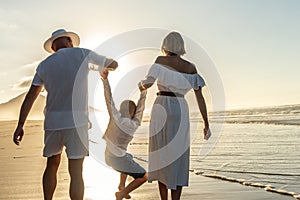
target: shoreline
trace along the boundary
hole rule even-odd
[[[1,170],[0,175],[2,178],[0,181],[1,188],[0,199],[27,199],[33,200],[42,199],[42,175],[45,167],[46,159],[42,157],[43,141],[43,134],[42,121],[31,120],[27,122],[25,126],[25,136],[20,146],[16,146],[12,141],[12,136],[15,126],[15,121],[0,122],[0,128],[1,132],[0,137],[0,157],[1,161],[0,166]],[[296,197],[278,194],[271,191],[265,191],[264,188],[254,187],[250,187],[245,185],[229,182],[230,178],[228,176],[226,181],[219,179],[224,179],[224,177],[213,174],[216,177],[205,177],[205,173],[200,173],[196,171],[190,171],[189,187],[183,187],[182,199],[187,200],[204,199],[208,200],[212,199],[231,200],[236,200],[245,199],[252,200],[263,199],[267,200],[272,199],[276,200],[295,199]],[[85,159],[84,168],[85,190],[85,200],[113,200],[116,189],[118,184],[119,174],[111,169],[96,161],[92,155]],[[69,187],[69,176],[67,168],[67,159],[64,151],[58,173],[58,184],[54,195],[54,199],[69,199],[68,193]],[[131,194],[133,200],[143,199],[148,200],[154,200],[159,199],[159,194],[156,181],[152,183],[146,183]],[[145,166],[148,163],[140,163]],[[128,181],[133,180],[129,178]]]
[[[270,200],[268,199],[277,200],[282,200],[295,199],[295,197],[279,194],[268,192],[261,188],[245,186],[245,185],[228,182],[221,180],[203,176],[196,175],[195,173],[190,173],[190,177],[189,186],[183,188],[182,195],[181,199],[186,200],[204,199],[207,200],[241,200],[239,199],[256,200],[258,199],[263,200]],[[159,199],[159,194],[158,190],[157,183],[153,183],[149,184],[145,184],[139,189],[133,192],[131,196],[135,199],[143,199],[152,200]],[[169,197],[171,197],[170,192],[169,193]]]

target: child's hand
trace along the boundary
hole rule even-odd
[[[142,82],[139,82],[138,85],[140,92],[141,92],[147,89],[143,84]]]
[[[101,72],[100,73],[100,74],[103,79],[107,79],[109,72],[109,70],[107,68],[105,69]]]

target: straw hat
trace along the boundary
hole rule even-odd
[[[57,38],[64,37],[70,37],[74,46],[79,46],[80,42],[80,38],[79,37],[76,33],[72,32],[69,32],[64,29],[59,29],[55,31],[54,31],[49,39],[45,41],[44,45],[44,49],[48,52],[50,53],[54,53],[54,52],[51,48],[53,41],[57,39]]]

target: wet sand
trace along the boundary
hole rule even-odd
[[[17,121],[0,121],[0,177],[1,175],[0,184],[1,191],[0,194],[0,199],[27,199],[34,200],[43,198],[42,193],[42,176],[46,161],[42,156],[43,142],[43,136],[42,121],[30,121],[26,123],[25,130],[25,135],[20,146],[16,146],[12,141],[12,135]],[[245,186],[237,183],[233,183],[206,177],[190,172],[190,186],[183,188],[182,199],[191,200],[206,199],[235,200],[245,199],[250,200],[275,199],[282,200],[295,198],[264,191],[264,189]],[[112,170],[97,162],[90,156],[85,161],[84,167],[85,191],[85,199],[106,200],[110,200],[114,199],[114,193],[118,183],[118,174]],[[58,174],[58,183],[54,197],[54,199],[69,199],[68,194],[69,175],[67,169],[67,159],[64,152]],[[131,194],[132,199],[153,200],[159,199],[159,195],[157,187],[157,183],[147,183]]]

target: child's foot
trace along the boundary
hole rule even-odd
[[[121,192],[117,192],[115,193],[116,199],[117,200],[122,200],[123,198],[121,194]]]
[[[117,192],[115,193],[116,199],[117,200],[123,200],[121,199],[125,198],[124,194],[121,193],[123,192]]]
[[[129,194],[125,194],[123,198],[127,199],[131,199],[131,196]],[[118,188],[120,193],[125,187],[126,186],[124,186],[119,186]]]

